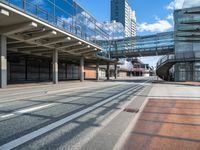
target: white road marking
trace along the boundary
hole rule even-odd
[[[59,104],[55,102],[55,103],[48,104],[44,105],[42,105],[35,107],[25,109],[13,112],[5,115],[6,114],[0,114],[0,118],[5,118],[3,119],[15,116],[24,114],[25,113],[31,112],[45,108],[52,106],[58,105]],[[119,86],[123,84],[121,84],[116,84],[116,86]],[[106,89],[112,88],[114,87],[111,87],[113,86],[109,87]],[[105,85],[104,86],[100,86],[100,87],[104,87]],[[70,99],[69,103],[71,101]],[[58,93],[57,95],[59,95]]]
[[[17,115],[21,115],[22,114],[31,112],[45,108],[55,105],[57,105],[55,103],[51,103],[51,104],[42,105],[35,107],[25,109],[17,111],[14,112],[6,115],[1,116],[1,118],[6,118]]]
[[[102,128],[100,128],[103,127],[104,127],[110,123],[112,119],[116,117],[118,115],[126,108],[127,108],[130,103],[132,103],[133,100],[145,90],[148,86],[147,86],[139,92],[134,93],[137,94],[133,97],[132,98],[131,100],[127,102],[123,105],[121,106],[119,110],[115,110],[117,111],[115,112],[109,116],[100,124],[98,125],[102,126],[101,127],[97,128],[93,129],[91,132],[87,132],[87,136],[85,137],[81,140],[77,142],[70,148],[72,149],[81,150],[81,148],[93,138]],[[142,86],[137,86],[135,90],[134,88],[134,91],[140,90],[139,89],[143,86],[141,85]],[[145,85],[147,84],[142,84]]]
[[[116,98],[117,98],[122,95],[127,93],[137,88],[138,86],[137,87],[133,87],[118,94],[102,101],[76,113],[69,116],[53,123],[39,129],[33,132],[27,134],[14,140],[9,142],[5,144],[0,147],[0,150],[8,150],[12,149],[29,141],[50,131],[58,127],[71,121],[99,107],[111,101]],[[148,82],[149,81],[145,81],[144,83]]]
[[[61,90],[57,90],[51,91],[52,88],[50,88],[50,89],[46,91],[47,90],[43,90],[40,92],[39,91],[34,93],[39,93],[41,94],[33,95],[32,94],[35,92],[30,93],[32,92],[23,92],[19,94],[15,95],[17,94],[13,95],[11,93],[11,96],[12,97],[8,96],[1,98],[1,97],[0,95],[1,103],[6,103],[12,101],[16,101],[25,99],[38,97],[41,96],[46,96],[54,94],[58,94],[64,92],[72,92],[79,89],[82,90],[83,88],[83,90],[87,88],[88,89],[97,87],[97,85],[91,86],[92,85],[86,86],[85,85],[80,87],[75,87],[71,88],[65,87],[63,88],[69,88],[67,89]],[[25,94],[31,94],[31,95],[22,97],[18,97],[14,98],[12,96],[16,96],[22,94],[20,95]],[[5,104],[0,104],[0,107],[3,107],[4,105]],[[120,85],[122,83],[116,83],[116,85]],[[103,87],[106,85],[103,85],[99,87]],[[9,97],[9,101],[8,99]]]
[[[2,96],[0,97],[2,98],[7,98],[5,97],[15,96],[27,94],[41,93],[45,93],[48,91],[42,90],[38,90],[34,91],[28,91],[24,92],[26,91],[22,91],[12,94],[14,93],[10,94],[10,92],[8,96],[7,94]]]

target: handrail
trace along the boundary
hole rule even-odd
[[[72,16],[69,14],[65,12],[60,11],[59,13],[63,13],[63,16],[68,16],[68,17],[64,19],[59,16],[57,16],[46,11],[40,7],[30,2],[28,2],[25,0],[19,0],[18,4],[17,6],[17,2],[14,0],[0,0],[0,2],[1,2],[17,9],[24,12],[48,23],[58,28],[66,31],[85,40],[98,44],[97,41],[98,36],[97,35],[101,36],[102,39],[109,39],[109,34],[106,33],[102,28],[98,27],[96,22],[92,22],[96,30],[98,28],[98,31],[93,30],[89,28],[90,27],[85,25],[85,27],[88,29],[83,29],[78,27],[78,22],[77,24],[76,16]],[[92,35],[88,33],[93,33],[93,35]],[[68,21],[71,20],[71,22]]]
[[[176,62],[181,61],[183,62],[190,61],[200,60],[200,52],[190,51],[185,51],[187,52],[182,52],[171,55],[168,55],[162,57],[162,59],[161,57],[157,63],[157,68],[158,68],[162,65],[167,62],[172,61]]]

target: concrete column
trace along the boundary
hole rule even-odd
[[[99,66],[99,62],[97,62],[96,65],[96,79],[98,82],[99,78],[99,71],[100,73]]]
[[[84,57],[81,57],[80,62],[80,81],[83,82],[84,80]]]
[[[58,83],[58,50],[56,49],[54,50],[53,51],[53,83],[56,84]]]
[[[107,80],[111,79],[110,78],[110,65],[108,61],[107,66]]]
[[[114,69],[114,74],[116,80],[117,78],[117,72],[118,74],[117,68],[117,64],[115,64],[114,67],[115,71]]]
[[[0,88],[6,88],[7,84],[7,40],[6,36],[2,35],[0,35]]]

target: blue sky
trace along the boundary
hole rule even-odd
[[[174,0],[129,0],[129,3],[133,9],[134,10],[136,11],[137,25],[137,35],[144,35],[153,34],[161,32],[169,31],[173,30],[173,8],[175,4],[174,3],[178,0],[172,1]],[[95,17],[98,21],[102,22],[106,21],[110,21],[110,0],[77,0],[78,3]],[[140,59],[146,63],[148,63],[153,66],[156,66],[156,63],[160,57],[147,57],[143,58]]]
[[[167,8],[172,1],[173,0],[129,0],[129,2],[132,7],[136,12],[137,22],[138,26],[138,30],[137,34],[140,35],[150,34],[155,33],[162,31],[168,31],[173,29],[173,22],[171,16],[173,12],[173,10]],[[105,21],[109,21],[110,19],[110,0],[77,0],[77,2],[92,14],[97,20],[102,22]],[[155,25],[156,22],[158,26],[159,22],[162,26],[160,28],[164,28],[159,30],[158,27],[157,30],[155,29],[148,30],[147,27],[151,28],[152,27],[148,25]],[[144,27],[144,32],[140,27]],[[163,27],[167,25],[168,25],[167,28]]]

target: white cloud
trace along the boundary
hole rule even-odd
[[[175,8],[176,9],[181,9],[183,6],[185,0],[175,0],[175,6],[174,4]]]
[[[166,8],[169,10],[180,9],[184,8],[188,8],[193,7],[200,6],[200,0],[174,0],[169,3],[169,4]]]
[[[193,7],[200,6],[200,0],[185,0],[183,7],[184,8],[188,8]]]
[[[157,20],[157,22],[150,24],[146,23],[142,23],[137,26],[139,27],[137,27],[140,32],[148,31],[149,32],[164,32],[169,30],[172,29],[173,26],[166,20]]]
[[[174,1],[170,2],[170,3],[166,8],[169,10],[174,10],[175,2]]]
[[[181,9],[183,6],[185,0],[174,0],[171,2],[170,3],[166,8],[170,10],[179,9]]]
[[[173,22],[174,16],[173,18],[173,14],[171,14],[167,16],[168,21],[169,20],[172,20]]]

